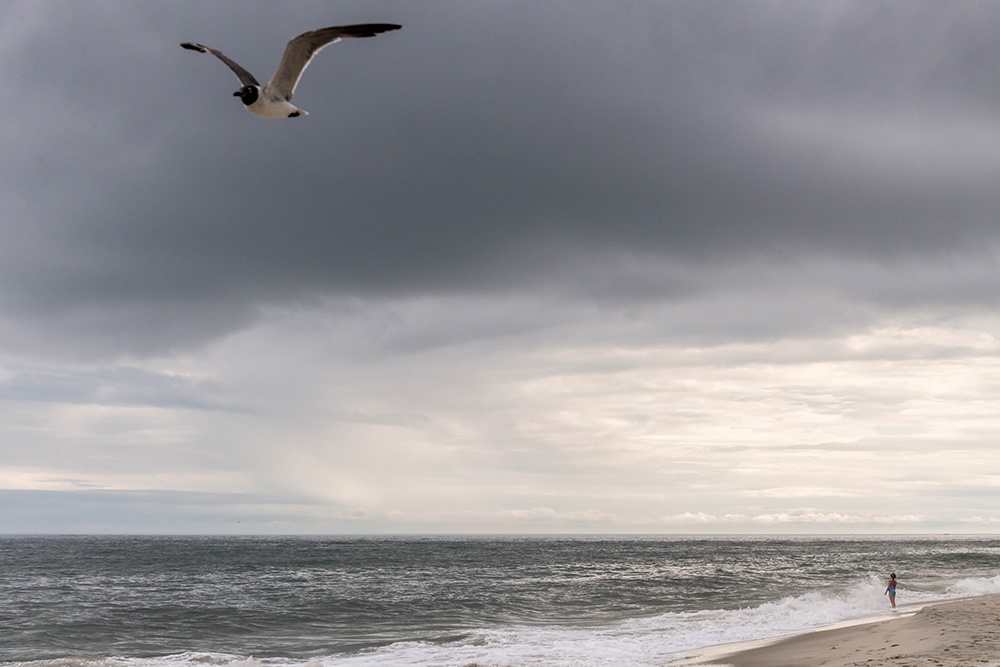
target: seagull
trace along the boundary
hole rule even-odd
[[[308,115],[306,111],[298,108],[290,102],[303,72],[317,53],[325,47],[346,37],[351,38],[372,37],[385,32],[400,29],[400,24],[359,24],[353,25],[328,27],[302,33],[289,41],[276,71],[269,82],[262,87],[252,74],[218,50],[195,43],[181,43],[182,48],[214,55],[231,69],[239,79],[242,87],[232,95],[240,97],[246,109],[256,116],[267,119],[290,118]]]

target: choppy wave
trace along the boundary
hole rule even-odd
[[[4,667],[187,667],[529,667],[648,667],[667,664],[688,657],[699,648],[790,635],[844,622],[886,618],[892,615],[884,595],[884,581],[872,575],[842,588],[814,589],[756,606],[739,609],[666,613],[643,618],[634,618],[598,627],[571,627],[555,625],[515,625],[478,629],[429,641],[398,642],[374,649],[305,658],[260,658],[211,653],[187,653],[149,658],[108,657],[98,658],[68,658],[8,664]],[[920,590],[901,587],[897,601],[901,611],[940,601],[977,595],[1000,594],[1000,575],[937,582]]]

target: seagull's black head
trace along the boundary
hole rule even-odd
[[[245,106],[249,106],[257,100],[259,95],[257,86],[245,86],[233,93],[233,96],[237,96],[241,98],[241,100]]]

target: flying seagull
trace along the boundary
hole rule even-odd
[[[239,79],[242,87],[232,95],[240,97],[247,110],[258,117],[272,119],[305,116],[307,112],[292,105],[290,101],[303,72],[317,53],[325,47],[346,37],[352,38],[371,37],[381,33],[402,28],[394,24],[361,24],[329,27],[303,33],[289,41],[276,71],[269,82],[262,87],[251,73],[216,49],[193,43],[181,43],[183,48],[214,55],[229,67]]]

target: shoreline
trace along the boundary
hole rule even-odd
[[[737,645],[708,648],[697,657],[676,664],[730,667],[1000,667],[1000,593],[926,604],[913,611],[904,611],[894,617],[820,629],[801,634]]]

